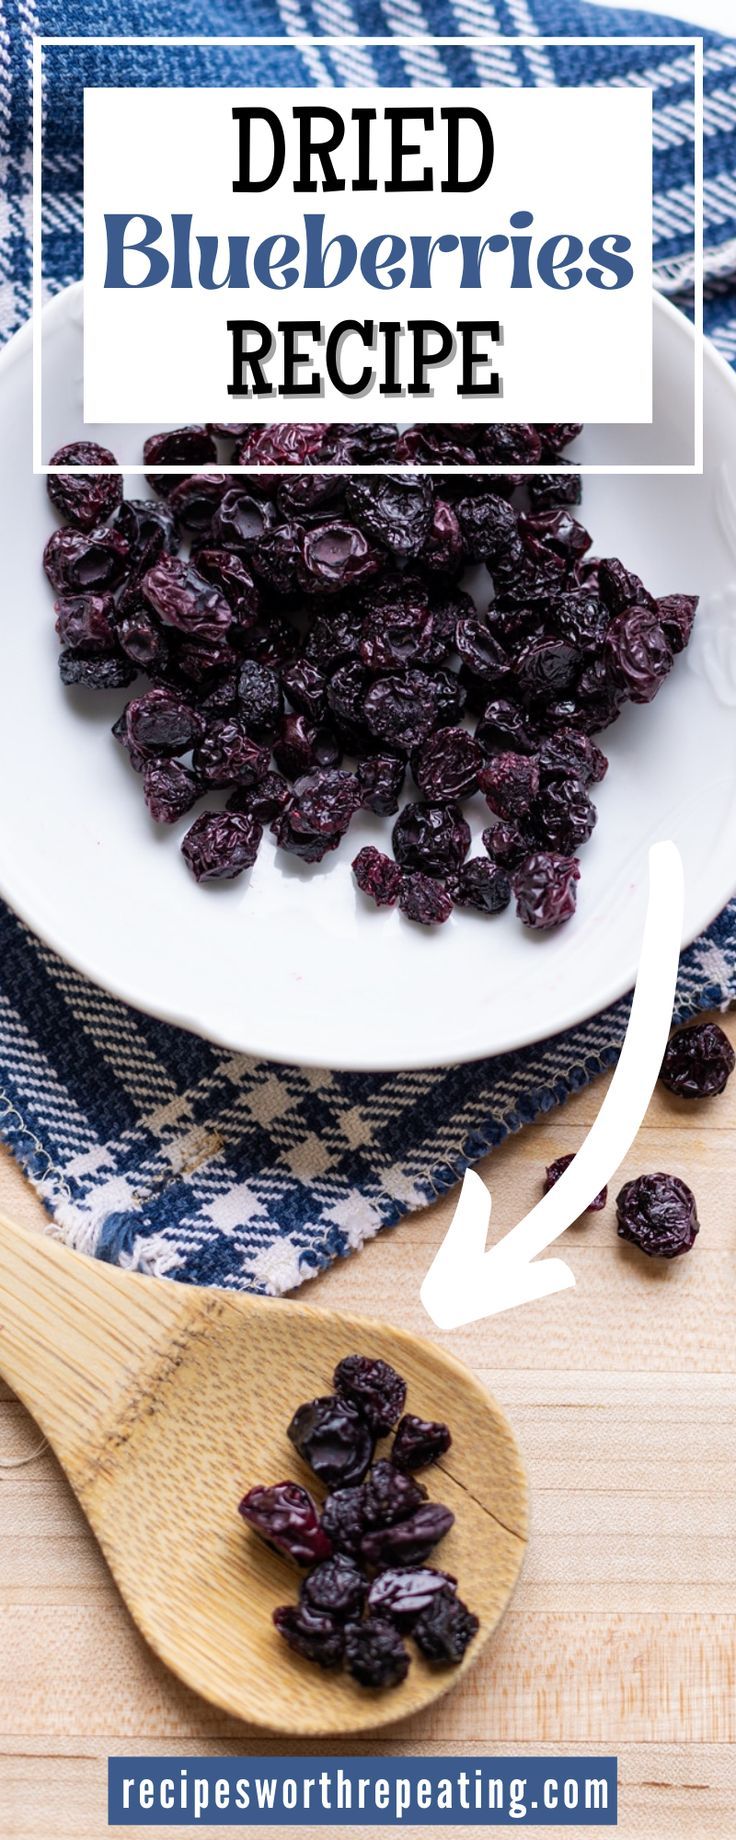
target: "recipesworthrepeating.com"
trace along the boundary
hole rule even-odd
[[[617,1761],[615,1757],[433,1757],[280,1757],[187,1758],[115,1757],[108,1762],[108,1820],[110,1825],[265,1826],[277,1821],[292,1826],[430,1825],[439,1820],[457,1825],[609,1827],[617,1823]]]

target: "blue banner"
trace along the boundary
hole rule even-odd
[[[108,1820],[111,1825],[178,1826],[339,1826],[562,1826],[594,1828],[617,1824],[617,1760],[613,1757],[371,1757],[353,1756],[190,1758],[115,1757],[108,1762]]]

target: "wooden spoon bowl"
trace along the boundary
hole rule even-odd
[[[251,1725],[291,1736],[340,1736],[374,1729],[419,1711],[457,1682],[499,1620],[515,1585],[524,1556],[527,1525],[526,1482],[514,1436],[502,1412],[467,1370],[445,1352],[387,1324],[283,1301],[188,1287],[121,1272],[0,1220],[0,1371],[36,1418],[63,1465],[140,1632],[163,1661],[198,1694]],[[349,1351],[379,1356],[396,1366],[408,1381],[408,1410],[450,1423],[454,1441],[446,1457],[421,1475],[431,1495],[453,1508],[456,1522],[434,1559],[458,1578],[459,1593],[480,1618],[480,1632],[458,1668],[433,1669],[414,1649],[408,1677],[397,1690],[374,1693],[361,1688],[344,1672],[324,1672],[293,1654],[273,1629],[271,1611],[297,1596],[300,1575],[252,1534],[237,1514],[238,1498],[253,1484],[295,1479],[321,1498],[322,1491],[285,1436],[296,1404],[330,1390],[335,1363]]]

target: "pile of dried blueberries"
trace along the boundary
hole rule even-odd
[[[128,702],[112,729],[142,780],[145,803],[156,822],[175,824],[208,794],[227,792],[226,809],[203,809],[183,838],[182,853],[197,881],[231,878],[253,865],[267,823],[279,848],[313,864],[338,847],[359,809],[394,818],[391,856],[369,844],[353,860],[357,886],[371,899],[425,925],[442,924],[456,906],[494,915],[514,900],[521,922],[532,928],[554,928],[575,913],[580,850],[597,821],[589,789],[606,774],[607,760],[590,736],[614,722],[625,702],[650,703],[689,639],[698,600],[682,593],[656,599],[618,559],[590,557],[590,536],[570,511],[580,500],[579,474],[474,473],[477,464],[558,466],[579,425],[428,426],[283,424],[273,427],[215,424],[153,435],[144,443],[145,464],[207,468],[189,476],[151,473],[155,498],[123,500],[120,474],[50,474],[48,492],[64,523],[48,538],[43,564],[55,593],[62,682],[97,689],[124,688],[143,675],[151,685]],[[54,453],[54,466],[116,465],[114,455],[92,442],[74,442]],[[480,792],[494,820],[481,834],[485,854],[470,856],[471,831],[461,805]],[[490,604],[479,606],[462,582],[469,567],[487,570]],[[217,471],[220,442],[242,468],[273,464],[283,471],[230,475]],[[468,469],[444,474],[391,472],[406,462]],[[382,466],[375,475],[319,472],[320,465],[351,466]],[[413,794],[400,811],[407,771]],[[295,463],[314,470],[288,476]]]
[[[328,1492],[321,1511],[308,1491],[293,1481],[251,1488],[240,1504],[241,1516],[274,1550],[305,1569],[298,1602],[274,1610],[275,1629],[296,1653],[326,1669],[343,1665],[361,1686],[376,1688],[397,1687],[406,1677],[411,1660],[403,1638],[409,1631],[423,1656],[434,1664],[459,1664],[479,1624],[458,1596],[454,1576],[427,1563],[434,1548],[454,1524],[451,1509],[431,1500],[413,1472],[429,1466],[451,1447],[449,1427],[404,1413],[406,1383],[387,1362],[352,1353],[340,1361],[333,1376],[334,1392],[299,1406],[287,1430],[290,1440]],[[390,1456],[373,1461],[376,1441],[394,1431]]]

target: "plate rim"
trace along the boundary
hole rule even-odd
[[[522,1052],[590,1021],[630,992],[634,982],[628,970],[606,982],[593,1008],[579,1011],[574,1002],[566,1018],[555,1025],[554,1031],[521,1039],[509,1032],[492,1047],[442,1055],[423,1053],[409,1057],[390,1052],[369,1061],[358,1051],[327,1062],[323,1056],[301,1050],[296,1055],[264,1043],[242,1043],[191,1012],[164,1003],[152,1004],[149,994],[139,995],[58,938],[52,922],[40,923],[30,900],[9,889],[4,854],[0,853],[0,897],[36,938],[86,980],[128,1008],[211,1043],[216,1048],[274,1064],[352,1073],[389,1073],[430,1071],[458,1065],[472,1065],[510,1053]],[[0,351],[0,390],[4,374],[32,348],[32,320],[30,316]],[[83,281],[75,281],[53,295],[43,306],[42,317],[49,325],[64,318],[83,291]],[[677,327],[695,350],[698,337],[696,328],[668,298],[654,290],[654,310]],[[736,372],[707,337],[703,336],[703,364],[712,368],[736,398]],[[736,891],[736,881],[725,903],[720,901],[693,927],[684,927],[680,949],[683,953],[713,922]]]

